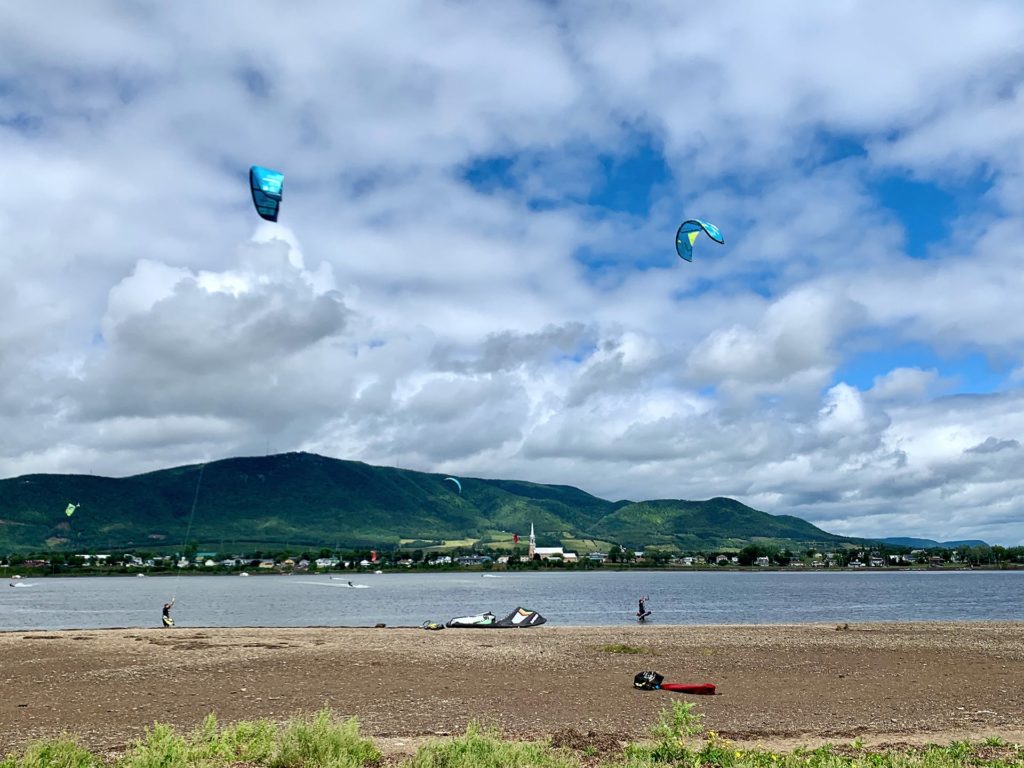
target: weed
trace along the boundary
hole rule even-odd
[[[312,720],[294,719],[287,724],[280,736],[274,753],[267,762],[268,768],[356,768],[380,761],[381,754],[371,740],[362,738],[359,734],[359,726],[354,717],[342,722],[335,720],[329,709],[322,709]]]
[[[650,652],[649,648],[638,646],[632,646],[627,644],[616,643],[612,644],[607,644],[600,646],[600,650],[607,653],[628,654],[645,654]]]
[[[472,723],[462,737],[429,743],[421,747],[404,768],[578,768],[578,762],[562,751],[552,749],[547,743],[523,742],[513,742],[502,740],[499,734],[482,730],[478,724]]]
[[[0,759],[0,768],[98,768],[102,765],[100,761],[71,739],[63,738],[58,740],[38,742],[29,746],[20,758],[13,754]]]

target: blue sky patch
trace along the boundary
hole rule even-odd
[[[952,236],[952,226],[958,218],[968,215],[979,206],[980,200],[991,186],[979,177],[956,188],[955,192],[932,182],[915,180],[903,175],[888,175],[869,184],[870,191],[882,206],[886,208],[898,218],[906,233],[906,253],[917,260],[927,258],[932,247],[946,242]]]
[[[845,382],[862,390],[871,389],[876,377],[881,377],[898,368],[916,368],[924,371],[935,370],[943,383],[942,388],[949,394],[987,394],[999,391],[1005,387],[1012,368],[1010,364],[992,360],[978,350],[962,351],[956,354],[941,354],[929,345],[919,342],[908,342],[878,349],[874,348],[850,355],[837,369],[832,383]]]

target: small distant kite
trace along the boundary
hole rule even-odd
[[[250,169],[250,183],[253,202],[259,216],[268,221],[276,222],[283,196],[283,183],[284,175],[280,172],[253,165]]]
[[[462,487],[461,489],[461,484],[459,480],[453,477],[447,477],[443,480],[453,482],[456,486],[458,490],[459,495],[461,495]]]
[[[65,509],[65,513],[68,517],[72,516],[75,511],[80,504],[69,503]]]
[[[676,249],[679,256],[688,262],[692,262],[693,254],[693,246],[698,236],[702,232],[719,244],[724,244],[724,239],[720,231],[714,224],[698,219],[692,219],[683,222],[677,231],[676,242]]]

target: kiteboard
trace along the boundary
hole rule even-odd
[[[716,685],[709,683],[662,683],[658,688],[662,690],[700,695],[714,695],[716,692]]]
[[[643,690],[662,690],[700,695],[714,695],[717,691],[714,683],[665,683],[663,675],[653,671],[645,671],[636,674],[633,683],[634,687]]]

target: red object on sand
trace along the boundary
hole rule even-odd
[[[716,684],[706,683],[663,683],[658,687],[662,690],[702,695],[714,695],[716,691]]]

